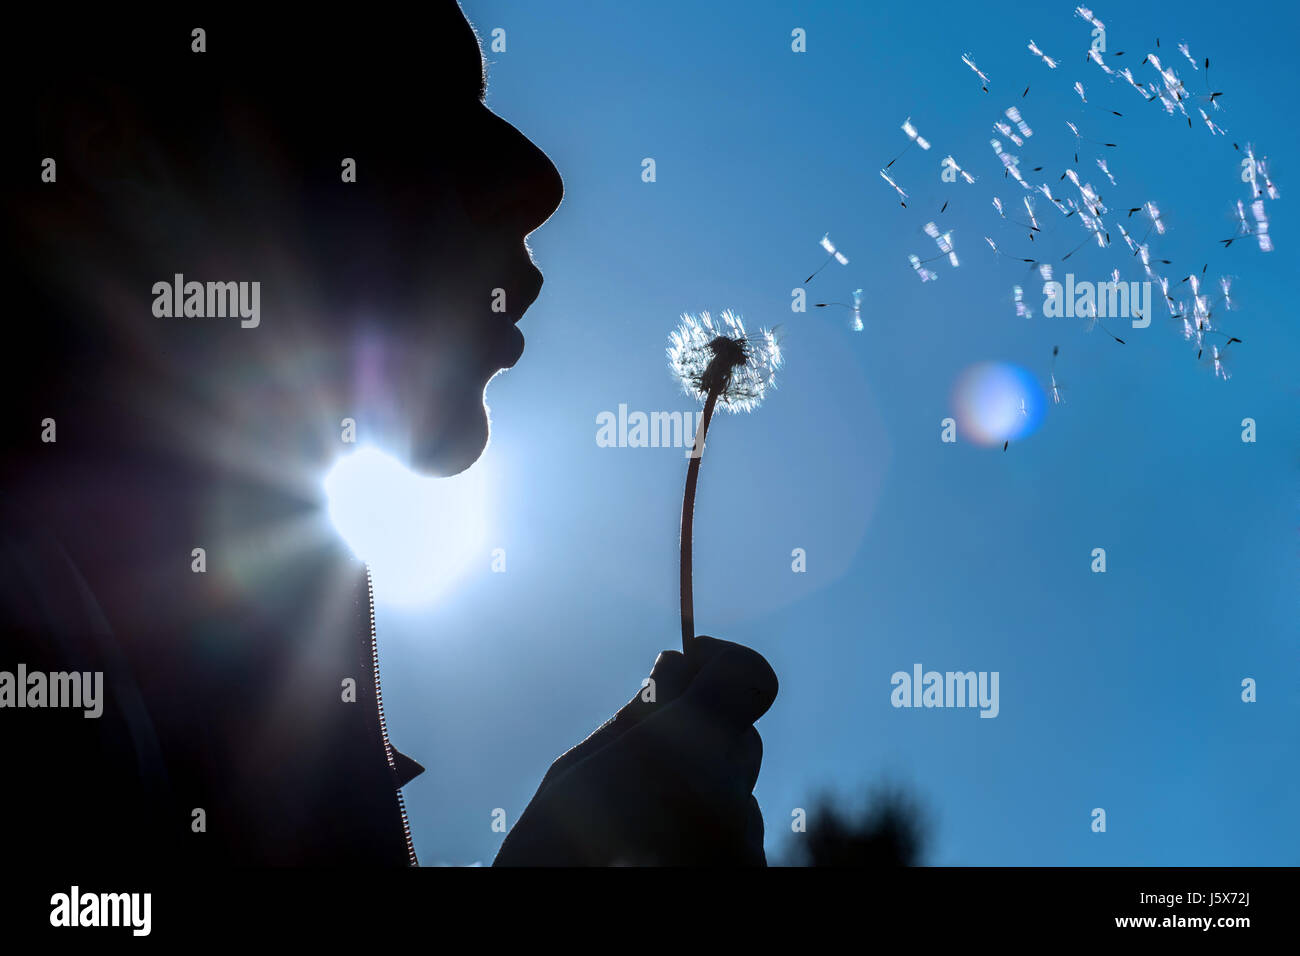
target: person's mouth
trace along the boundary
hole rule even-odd
[[[498,334],[495,361],[502,369],[512,368],[521,357],[525,346],[525,339],[517,325],[527,310],[538,298],[544,281],[541,273],[530,260],[526,267],[520,270],[519,278],[514,285],[513,301],[507,300],[505,311],[494,314],[494,318],[504,318]]]
[[[525,347],[525,338],[516,325],[512,324],[502,326],[497,340],[498,344],[493,364],[497,365],[500,369],[508,369],[513,367],[518,361],[522,355]]]

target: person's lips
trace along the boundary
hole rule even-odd
[[[511,321],[517,323],[530,306],[535,302],[539,295],[544,281],[540,271],[529,259],[526,268],[520,270],[520,277],[516,284],[516,302],[508,303],[506,314],[511,317]]]
[[[505,312],[494,314],[494,318],[503,317],[506,321],[502,323],[497,340],[498,344],[495,361],[502,369],[512,368],[524,352],[525,340],[517,325],[527,310],[537,299],[544,281],[541,273],[530,260],[518,273],[519,278],[514,282],[513,299],[507,299]]]
[[[515,324],[509,324],[502,327],[498,340],[499,345],[494,362],[500,369],[508,369],[513,367],[522,355],[525,345],[524,337]]]

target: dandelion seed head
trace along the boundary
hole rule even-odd
[[[753,334],[746,332],[742,318],[728,309],[715,318],[707,311],[696,314],[683,313],[679,325],[671,334],[667,354],[671,371],[687,393],[703,401],[712,390],[718,390],[718,405],[733,413],[747,412],[757,408],[775,384],[776,372],[784,364],[780,341],[773,331],[764,328]]]

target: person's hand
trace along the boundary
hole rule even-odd
[[[765,865],[762,815],[752,792],[761,764],[762,742],[753,724],[771,705],[779,688],[775,673],[762,656],[743,645],[697,636],[688,655],[666,650],[656,660],[648,683],[609,721],[553,763],[525,811],[506,838],[493,864],[500,866],[645,865]]]

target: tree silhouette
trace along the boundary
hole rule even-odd
[[[917,798],[898,786],[880,786],[868,792],[865,808],[855,808],[838,801],[831,794],[821,794],[809,816],[807,831],[792,838],[786,866],[889,867],[920,865],[922,854],[929,840],[927,814]]]

